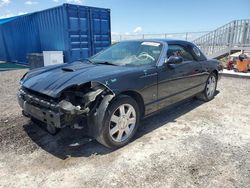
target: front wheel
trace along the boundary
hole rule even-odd
[[[217,75],[216,77],[215,73],[211,73],[207,80],[205,88],[203,92],[198,95],[198,98],[202,100],[207,102],[208,101],[212,100],[214,98],[217,86]]]
[[[140,111],[137,103],[135,100],[128,96],[123,95],[118,97],[109,105],[109,106],[105,114],[103,121],[103,126],[102,130],[100,134],[97,138],[97,141],[106,146],[113,149],[121,147],[125,145],[130,142],[134,135],[138,127],[139,122],[140,118]]]

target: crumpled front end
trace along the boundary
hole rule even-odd
[[[87,126],[87,118],[93,114],[101,103],[101,101],[104,97],[112,92],[102,84],[95,82],[90,82],[79,86],[73,86],[63,91],[59,98],[55,99],[45,95],[35,92],[23,87],[20,88],[17,94],[19,104],[23,110],[24,115],[25,115],[40,121],[50,127],[58,128],[62,128],[66,126],[70,126],[73,128],[83,128]]]

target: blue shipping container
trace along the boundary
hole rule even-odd
[[[65,62],[71,62],[78,59],[83,59],[93,55],[107,47],[111,44],[110,9],[97,8],[93,7],[82,6],[67,4],[60,5],[61,6],[21,16],[0,20],[0,60],[3,61],[23,63],[27,62],[26,57],[28,53],[40,53],[43,51],[63,51]]]

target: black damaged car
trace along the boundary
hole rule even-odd
[[[17,94],[19,103],[23,110],[23,114],[46,125],[49,132],[54,134],[61,128],[68,126],[79,129],[88,135],[96,139],[102,144],[110,148],[117,148],[125,145],[132,139],[140,123],[140,119],[168,106],[188,98],[196,96],[205,101],[210,101],[214,97],[219,76],[219,72],[222,67],[218,60],[208,60],[200,50],[194,44],[185,41],[160,39],[158,40],[144,40],[126,41],[115,44],[86,60],[59,65],[50,66],[32,70],[25,74],[20,82],[21,86]]]

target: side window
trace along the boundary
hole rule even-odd
[[[194,46],[193,45],[192,50],[193,52],[196,57],[197,60],[200,61],[205,61],[206,59],[206,58],[199,49],[198,47]]]
[[[171,56],[179,56],[183,58],[185,62],[186,61],[193,61],[194,59],[192,55],[185,49],[182,46],[178,45],[170,45],[172,44],[168,45],[167,57],[169,58]]]

